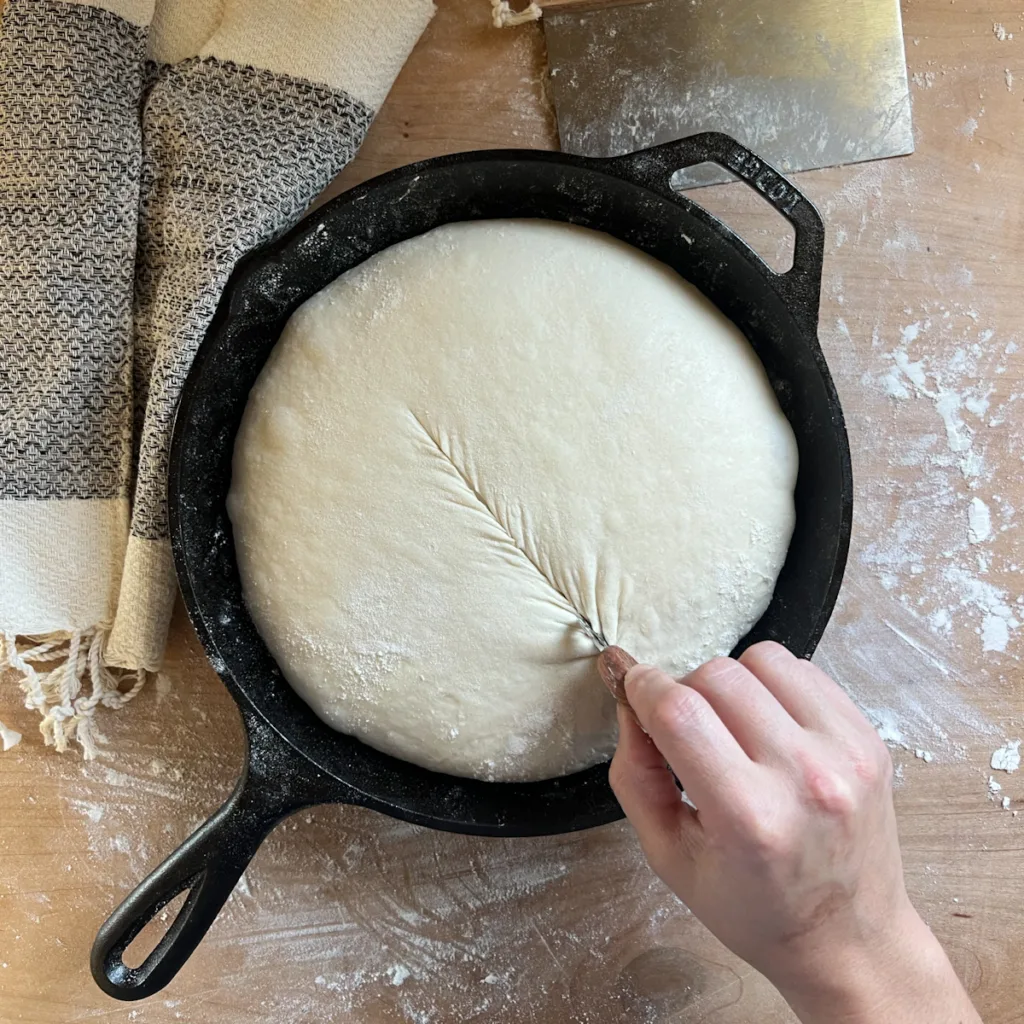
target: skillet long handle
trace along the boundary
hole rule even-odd
[[[283,742],[251,714],[243,713],[248,743],[246,766],[234,791],[221,808],[135,888],[99,929],[91,954],[92,977],[107,994],[122,1000],[136,1000],[155,994],[172,980],[200,943],[264,838],[282,818],[302,807],[321,802],[326,795],[318,791],[317,781],[300,769],[292,771],[272,754],[280,754]],[[130,967],[124,963],[124,953],[139,933],[171,900],[188,889],[188,896],[162,938],[140,966]],[[260,771],[260,766],[275,766],[277,770]]]
[[[106,993],[118,999],[133,1000],[148,997],[163,988],[183,966],[209,929],[264,837],[287,812],[253,805],[247,773],[222,807],[134,889],[99,929],[91,954],[91,970],[96,981]],[[132,968],[125,964],[122,956],[143,927],[172,900],[186,889],[190,891],[181,909],[155,948],[140,966]]]

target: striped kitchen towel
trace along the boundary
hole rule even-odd
[[[432,0],[174,0],[50,0],[7,0],[0,25],[0,661],[15,673],[29,706],[41,712],[43,738],[62,750],[75,738],[88,758],[96,753],[96,707],[121,707],[160,666],[175,590],[169,547],[165,487],[170,424],[181,385],[235,262],[250,249],[288,227],[354,153],[404,61],[433,13]],[[5,745],[15,733],[0,726]]]

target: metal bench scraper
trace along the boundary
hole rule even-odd
[[[707,130],[724,131],[786,173],[913,153],[911,110],[899,0],[546,0],[543,16],[553,97],[563,151],[590,156],[614,156]],[[672,184],[683,189],[730,179],[729,175],[707,165],[687,171]]]

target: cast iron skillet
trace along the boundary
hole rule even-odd
[[[175,421],[169,473],[169,508],[174,562],[188,613],[214,667],[239,705],[248,738],[247,764],[229,800],[131,894],[101,927],[92,951],[92,973],[102,989],[121,1000],[147,997],[167,985],[200,942],[264,837],[283,816],[321,801],[357,804],[433,828],[492,836],[534,836],[593,827],[622,817],[602,765],[565,777],[527,784],[487,783],[435,773],[377,751],[324,725],[287,685],[245,609],[226,507],[234,439],[251,387],[291,313],[306,299],[375,252],[447,222],[510,217],[550,218],[604,231],[656,257],[686,277],[742,329],[759,355],[798,440],[797,527],[770,607],[734,653],[761,639],[776,639],[800,657],[812,654],[832,610],[843,574],[851,526],[852,482],[847,435],[837,395],[816,338],[824,234],[822,221],[811,203],[773,169],[725,135],[708,133],[621,158],[597,160],[529,150],[473,152],[431,160],[385,174],[336,198],[236,269],[185,383]],[[669,187],[673,171],[706,161],[721,164],[763,195],[795,228],[794,265],[786,274],[775,274],[724,225]],[[140,967],[128,968],[122,955],[141,928],[177,894],[190,893],[164,937]]]

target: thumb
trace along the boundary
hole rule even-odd
[[[635,830],[645,854],[653,869],[663,877],[670,870],[676,878],[682,866],[679,861],[691,861],[703,845],[703,828],[697,815],[683,800],[665,760],[651,740],[638,724],[631,710],[621,705],[618,709],[619,735],[618,746],[609,771],[609,782],[621,807]]]

